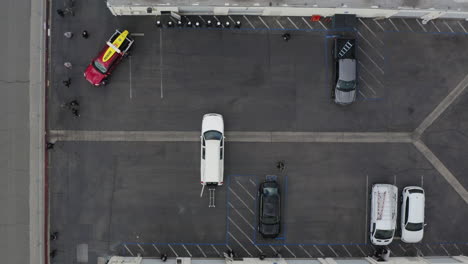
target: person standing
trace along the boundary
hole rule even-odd
[[[282,35],[283,40],[285,41],[289,41],[291,37],[289,33],[286,33]]]
[[[66,38],[71,39],[73,37],[73,33],[71,32],[65,32],[64,35]]]
[[[89,33],[85,30],[83,30],[82,35],[83,38],[86,39],[89,37]]]
[[[67,69],[72,69],[72,65],[71,62],[65,62],[64,65]]]
[[[71,83],[71,78],[68,78],[68,79],[61,82],[68,88],[70,87]]]
[[[63,16],[65,15],[63,10],[62,9],[58,9],[56,10],[57,14],[61,17],[65,17]]]

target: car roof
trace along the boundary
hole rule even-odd
[[[339,80],[346,81],[352,81],[356,80],[356,60],[352,59],[343,59],[339,60]]]
[[[121,54],[116,52],[112,55],[110,59],[105,62],[103,61],[103,57],[106,52],[110,47],[107,44],[100,52],[98,56],[95,58],[95,62],[96,60],[98,61],[102,64],[107,68],[118,58],[122,56]]]
[[[205,144],[205,153],[204,178],[204,182],[219,182],[221,177],[220,166],[221,168],[220,151],[221,151],[220,146],[220,142],[216,140],[207,140]]]
[[[408,197],[409,200],[408,221],[412,223],[420,223],[424,222],[424,209],[425,199],[424,194],[418,193],[410,193]]]

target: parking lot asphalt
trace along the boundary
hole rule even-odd
[[[212,28],[156,28],[154,17],[112,17],[103,3],[89,3],[92,8],[77,5],[76,16],[52,17],[50,84],[48,90],[48,129],[65,131],[199,131],[202,114],[215,111],[224,115],[226,131],[341,132],[413,132],[466,75],[467,21],[438,20],[423,25],[415,19],[358,20],[357,31],[332,31],[330,21],[324,20],[314,24],[302,17],[184,17],[184,21],[242,20],[242,29]],[[226,185],[216,189],[216,208],[209,208],[208,188],[200,199],[199,142],[59,141],[49,153],[50,202],[51,231],[60,231],[60,240],[52,241],[51,248],[58,248],[57,263],[77,263],[77,248],[86,245],[90,262],[109,254],[157,256],[164,252],[170,256],[221,257],[224,250],[233,249],[240,256],[257,256],[262,252],[270,256],[279,253],[285,257],[361,257],[371,255],[374,249],[368,240],[368,196],[372,183],[395,183],[401,191],[407,185],[420,185],[426,189],[426,227],[424,241],[414,245],[402,243],[397,236],[389,248],[397,256],[468,254],[467,233],[463,220],[468,218],[468,206],[437,169],[410,143],[286,143],[230,142],[227,137],[225,169]],[[461,184],[468,189],[463,157],[466,157],[465,118],[465,91],[448,108],[420,137]],[[332,74],[331,46],[335,35],[355,35],[358,41],[359,91],[357,102],[349,107],[340,107],[333,104],[330,97]],[[130,56],[117,68],[107,87],[91,87],[82,76],[84,69],[117,27],[134,33],[135,44]],[[268,174],[277,175],[283,189],[283,228],[279,239],[262,239],[256,231],[258,183]],[[76,118],[60,105],[74,99],[79,100],[81,116]],[[276,170],[275,163],[282,159],[287,166],[283,172]],[[63,86],[62,81],[70,76],[73,82],[69,88]],[[289,31],[293,37],[286,43],[280,36]],[[79,34],[85,28],[91,37],[83,40]],[[75,33],[71,40],[62,36],[67,30]],[[68,71],[62,64],[69,60],[74,67]],[[54,8],[60,8],[63,3],[55,1]]]

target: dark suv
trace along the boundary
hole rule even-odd
[[[277,237],[280,233],[281,229],[281,196],[279,186],[276,181],[266,181],[261,184],[259,190],[259,219],[258,230],[264,238],[273,238]]]

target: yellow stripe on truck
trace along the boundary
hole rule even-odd
[[[117,48],[119,48],[122,44],[126,38],[129,33],[127,30],[125,30],[111,43]],[[109,60],[114,54],[116,52],[112,47],[108,47],[102,59],[103,62],[105,62]]]

